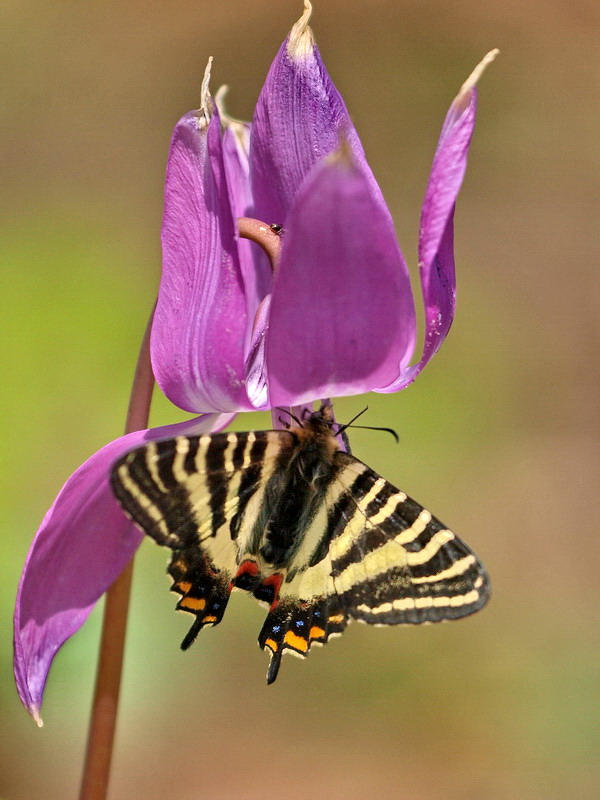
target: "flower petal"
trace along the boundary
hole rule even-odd
[[[163,269],[151,340],[152,363],[157,382],[171,402],[188,411],[233,411],[251,408],[245,389],[244,351],[249,325],[244,286],[240,266],[233,218],[225,175],[218,113],[216,109],[207,125],[205,112],[189,112],[178,122],[173,135],[168,162],[165,189],[165,204],[162,233]]]
[[[400,365],[411,357],[415,334],[415,318],[411,291],[394,232],[388,216],[374,198],[364,172],[354,163],[348,148],[342,147],[338,152],[317,166],[302,188],[286,225],[279,268],[275,277],[266,347],[266,362],[271,406],[292,406],[304,404],[323,397],[357,394],[385,384],[398,375]]]
[[[248,396],[256,409],[268,408],[268,389],[265,365],[265,354],[266,332],[268,328],[271,297],[269,293],[258,307],[255,317],[254,328],[252,336],[252,345],[246,362],[247,374],[246,380]]]
[[[223,142],[223,158],[234,218],[254,216],[250,187],[248,154],[250,131],[250,125],[233,119],[224,113],[219,106],[219,112],[224,125]],[[271,289],[272,279],[272,270],[265,252],[247,239],[237,236],[237,241],[240,265],[244,288],[247,313],[249,322],[253,321],[259,306]],[[252,336],[251,325],[248,325],[244,352],[249,353]],[[217,95],[217,102],[224,97],[222,88]]]
[[[231,205],[234,217],[248,216],[252,202],[249,178],[249,158],[250,124],[233,118],[225,111],[224,102],[228,87],[222,85],[215,96],[215,102],[223,128],[223,156],[230,196]]]
[[[305,12],[282,45],[271,67],[258,100],[253,120],[250,150],[250,166],[252,190],[255,201],[255,216],[268,223],[284,223],[302,183],[314,165],[337,148],[342,136],[348,141],[356,162],[365,173],[375,196],[388,213],[379,188],[366,161],[362,145],[354,128],[343,100],[326,70],[308,24],[312,5],[305,0]]]
[[[144,536],[125,516],[112,495],[108,478],[110,466],[124,452],[147,441],[182,434],[192,434],[220,429],[228,424],[233,415],[211,414],[181,423],[128,434],[108,444],[89,459],[69,478],[42,522],[27,556],[17,595],[14,624],[14,666],[17,688],[22,701],[37,722],[41,724],[39,715],[45,683],[52,659],[63,643],[81,627],[99,598],[114,581],[131,558]]]
[[[425,339],[423,353],[418,363],[402,371],[398,379],[388,386],[377,390],[383,392],[392,392],[403,388],[412,382],[441,346],[451,326],[454,317],[456,284],[453,245],[453,220],[456,200],[465,174],[469,146],[474,128],[477,98],[475,84],[485,68],[495,57],[498,51],[494,50],[485,57],[465,83],[449,109],[442,129],[434,158],[422,209],[419,239],[419,266],[425,312]]]

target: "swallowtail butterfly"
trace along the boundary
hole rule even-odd
[[[267,683],[275,681],[284,651],[305,657],[313,644],[321,644],[342,633],[351,619],[374,624],[418,624],[462,617],[480,609],[489,597],[489,581],[480,561],[466,545],[429,512],[353,456],[339,449],[330,408],[325,406],[304,419],[302,427],[279,430],[185,436],[149,443],[122,456],[112,468],[112,489],[125,512],[155,541],[173,551],[168,571],[174,581],[172,589],[182,595],[176,607],[196,617],[181,646],[187,650],[203,627],[221,622],[233,587],[245,590],[267,606],[268,612],[258,643],[271,654]]]

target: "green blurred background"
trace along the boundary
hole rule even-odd
[[[504,0],[503,4],[409,0],[316,0],[313,27],[327,67],[344,96],[392,211],[413,276],[420,205],[436,140],[448,104],[479,58],[494,46],[503,53],[482,79],[478,125],[455,222],[459,295],[457,320],[445,347],[414,385],[399,395],[370,396],[367,424],[397,427],[400,447],[382,434],[355,431],[354,452],[445,520],[478,551],[492,575],[494,599],[485,611],[462,622],[411,629],[372,629],[358,625],[304,663],[287,658],[276,686],[265,686],[267,656],[255,646],[264,613],[246,595],[235,594],[223,625],[204,633],[190,653],[178,650],[189,619],[175,613],[164,575],[165,553],[146,542],[137,557],[111,798],[253,799],[272,794],[285,798],[395,798],[411,800],[540,800],[600,796],[598,748],[600,638],[598,624],[598,293],[598,5],[592,0]],[[301,10],[301,1],[113,0],[4,0],[0,14],[3,72],[0,90],[2,337],[2,479],[0,797],[4,800],[75,798],[82,764],[99,635],[100,607],[57,657],[48,682],[43,729],[39,731],[18,703],[11,672],[10,616],[20,569],[36,527],[63,482],[80,462],[121,432],[138,345],[158,285],[163,174],[170,132],[179,115],[198,104],[206,56],[214,54],[213,89],[228,82],[230,112],[248,119],[273,55]],[[152,423],[176,422],[182,414],[157,397]],[[365,398],[349,398],[338,403],[338,418],[345,420],[365,406]],[[269,426],[267,414],[238,418],[237,429]]]

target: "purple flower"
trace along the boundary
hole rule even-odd
[[[129,561],[143,536],[123,515],[109,490],[108,471],[117,457],[144,441],[223,428],[237,412],[279,406],[298,407],[329,396],[396,391],[411,382],[440,346],[452,323],[454,308],[453,212],[463,175],[475,116],[475,82],[495,53],[489,54],[466,82],[449,109],[438,144],[422,210],[419,243],[419,265],[426,315],[426,339],[420,361],[409,367],[416,339],[415,315],[408,271],[395,236],[392,221],[341,97],[326,71],[307,24],[311,5],[305,1],[305,11],[276,56],[259,97],[252,126],[232,120],[212,102],[208,90],[209,67],[202,86],[202,109],[185,115],[175,127],[168,160],[163,227],[163,271],[151,340],[153,372],[164,393],[180,408],[205,415],[189,422],[128,434],[103,447],[68,479],[35,536],[20,583],[15,616],[15,672],[20,698],[38,722],[45,682],[54,653],[84,622],[93,606]],[[264,254],[237,234],[236,218],[246,216],[283,226],[281,254],[274,273]]]
[[[201,112],[187,113],[175,127],[167,169],[163,231],[163,272],[153,333],[153,363],[157,381],[172,403],[192,411],[239,411],[301,405],[321,398],[372,391],[394,392],[410,383],[438,350],[452,323],[455,301],[453,217],[475,119],[475,82],[496,52],[489,53],[461,89],[447,115],[437,147],[422,210],[419,241],[419,264],[426,318],[426,340],[419,362],[409,367],[416,339],[415,313],[408,271],[396,238],[390,216],[343,101],[325,69],[308,24],[311,3],[305,2],[306,10],[278,52],[260,94],[251,126],[231,120],[212,105],[205,80]],[[243,215],[283,226],[282,251],[276,272],[236,233],[235,218]]]

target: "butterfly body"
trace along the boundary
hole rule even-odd
[[[375,624],[419,623],[463,616],[477,610],[488,600],[488,577],[474,553],[430,513],[353,456],[340,450],[326,407],[293,429],[183,437],[152,443],[124,455],[112,469],[113,491],[128,515],[151,537],[174,552],[168,570],[174,581],[173,589],[182,595],[177,607],[197,617],[181,646],[187,649],[204,625],[216,625],[222,618],[232,589],[246,590],[270,610],[259,636],[259,644],[271,654],[268,682],[275,680],[284,651],[305,657],[313,644],[324,644],[332,636],[341,633],[352,618]]]
[[[280,436],[281,448],[274,471],[266,487],[265,496],[260,516],[254,524],[253,541],[259,542],[258,553],[266,564],[278,568],[285,568],[291,563],[301,546],[307,530],[324,501],[327,489],[336,471],[335,455],[339,448],[329,426],[325,425],[320,417],[315,416],[306,422],[305,427],[285,432]]]

